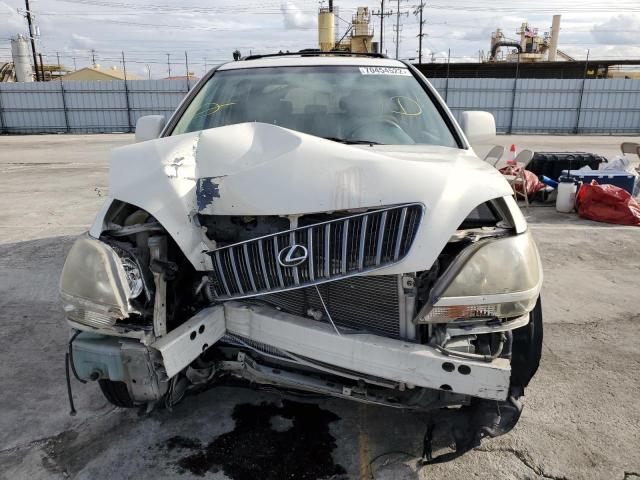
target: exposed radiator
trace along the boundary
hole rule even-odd
[[[284,291],[347,278],[397,263],[408,254],[423,217],[423,206],[419,204],[408,204],[375,210],[302,227],[279,233],[265,236],[227,246],[208,252],[212,258],[213,269],[210,273],[212,294],[218,300],[256,296],[267,293]]]
[[[398,281],[399,277],[394,275],[359,276],[324,284],[318,286],[325,303],[334,322],[338,325],[390,337],[400,338],[401,307]],[[318,316],[322,314],[322,321],[329,322],[314,286],[305,288],[256,297],[284,310],[290,313],[302,316],[307,316],[311,313]]]

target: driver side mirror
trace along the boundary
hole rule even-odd
[[[136,123],[135,134],[135,138],[136,142],[141,142],[158,138],[166,123],[165,117],[161,115],[151,115],[145,116],[139,118]]]
[[[461,127],[470,144],[483,143],[491,142],[496,137],[496,126],[494,117],[491,113],[483,111],[466,111],[462,113]]]

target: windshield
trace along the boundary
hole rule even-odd
[[[261,122],[276,125],[312,135],[348,143],[400,144],[425,144],[457,147],[455,138],[429,96],[408,69],[392,67],[317,66],[303,67],[251,68],[219,71],[202,87],[176,124],[172,135],[246,122]]]

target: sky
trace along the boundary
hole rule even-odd
[[[217,0],[208,2],[185,0],[30,0],[30,6],[40,33],[37,45],[48,63],[55,64],[59,55],[61,64],[70,69],[91,65],[93,49],[96,62],[104,67],[122,67],[122,54],[124,50],[127,71],[141,77],[164,78],[171,67],[171,76],[186,74],[185,51],[190,71],[199,76],[214,65],[231,59],[233,50],[239,49],[243,55],[317,47],[317,10],[321,3],[316,0]],[[552,14],[562,14],[559,48],[577,59],[584,59],[589,49],[590,58],[640,58],[640,2],[636,0],[620,0],[612,3],[588,0],[515,0],[501,4],[479,0],[427,1],[424,11],[423,61],[446,61],[449,50],[452,62],[478,60],[479,51],[487,52],[490,46],[490,33],[500,27],[508,38],[517,38],[516,30],[524,20],[542,32],[549,31]],[[385,11],[393,11],[394,15],[384,18],[384,48],[389,56],[395,56],[395,14],[400,4],[401,22],[399,58],[412,59],[418,56],[418,19],[414,12],[420,0],[385,0]],[[10,38],[18,33],[27,34],[23,0],[0,0],[0,62],[10,58]],[[368,6],[372,12],[382,8],[379,0],[333,0],[339,16],[340,34],[344,33],[357,6]],[[375,40],[379,38],[379,17],[373,17]]]

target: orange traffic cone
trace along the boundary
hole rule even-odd
[[[511,144],[511,145],[507,161],[508,164],[513,165],[517,162],[515,162],[516,155],[517,157],[517,152],[515,144]]]

